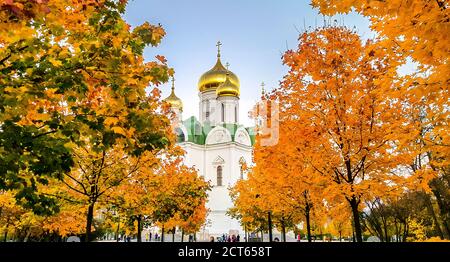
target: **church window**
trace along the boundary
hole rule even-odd
[[[206,113],[205,111],[206,120],[208,120],[210,115],[210,104],[208,99],[206,102]]]
[[[244,170],[243,165],[240,165],[240,179],[243,179],[244,177]]]
[[[225,108],[224,104],[221,104],[221,110],[222,108],[221,113],[222,122],[226,121],[224,119],[225,112]]]
[[[235,109],[235,123],[239,122],[237,120],[237,107],[233,108]]]
[[[217,169],[217,186],[222,186],[222,166],[218,166]]]

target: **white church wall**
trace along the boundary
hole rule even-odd
[[[251,146],[251,141],[250,136],[245,128],[241,127],[237,129],[235,135],[235,140],[236,142],[247,146]]]
[[[217,98],[215,90],[211,90],[213,91],[209,91],[202,93],[199,94],[200,101],[199,105],[199,109],[200,123],[209,122],[213,125],[220,123],[221,114],[220,113],[220,103],[215,99]]]
[[[205,180],[211,182],[212,188],[208,195],[207,208],[211,209],[207,219],[212,222],[206,229],[212,234],[226,233],[230,230],[236,230],[242,232],[239,222],[226,215],[226,211],[233,206],[229,193],[229,188],[235,184],[240,179],[241,165],[240,161],[242,158],[248,163],[250,163],[252,150],[251,146],[240,145],[234,142],[225,143],[210,145],[197,145],[190,143],[183,143],[182,146],[186,151],[186,165],[195,166],[199,171],[200,175],[204,176]],[[222,165],[222,186],[217,186],[217,167]]]
[[[219,102],[219,103],[223,104],[220,111],[221,113],[221,117],[220,122],[227,123],[238,123],[239,121],[239,107],[238,109],[239,102],[239,98],[231,96],[223,96],[217,98]],[[224,112],[221,111],[223,110]]]
[[[231,142],[232,140],[230,132],[225,128],[221,126],[216,126],[211,130],[207,136],[206,141],[206,143],[207,145],[224,143]]]

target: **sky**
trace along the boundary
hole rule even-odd
[[[313,9],[309,0],[130,0],[125,15],[126,21],[134,27],[147,21],[153,24],[161,24],[166,32],[166,36],[157,48],[150,47],[145,50],[144,55],[147,61],[154,60],[155,55],[164,55],[168,61],[169,66],[175,69],[175,89],[176,95],[183,100],[183,120],[193,115],[198,118],[199,104],[197,83],[202,74],[212,68],[216,61],[217,50],[216,43],[220,40],[222,44],[221,51],[221,57],[223,64],[230,63],[229,69],[239,77],[241,86],[240,105],[240,122],[246,126],[254,126],[253,121],[248,117],[248,113],[260,96],[261,92],[261,82],[265,82],[267,91],[276,87],[287,72],[287,67],[282,64],[282,55],[286,50],[296,48],[299,34],[306,29],[324,25],[324,19],[329,23],[337,22],[352,28],[356,26],[358,32],[364,40],[375,35],[369,28],[369,20],[357,14],[340,15],[331,18],[322,16],[317,9]],[[170,83],[160,86],[164,98],[170,94]]]

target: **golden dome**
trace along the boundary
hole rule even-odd
[[[229,72],[228,74],[227,72],[225,82],[222,83],[216,90],[217,97],[218,96],[232,96],[239,97],[240,93],[240,91],[239,86],[236,85],[231,81]]]
[[[217,45],[219,49],[218,50],[217,61],[213,68],[208,71],[201,76],[198,83],[199,92],[203,92],[211,90],[216,90],[221,84],[225,82],[227,73],[229,73],[229,78],[231,83],[238,87],[240,86],[239,78],[233,73],[228,70],[223,65],[220,59],[220,47],[221,43],[218,41]]]
[[[163,100],[164,101],[168,103],[169,103],[172,108],[176,108],[182,111],[183,105],[181,99],[176,96],[175,93],[174,88],[175,90],[174,83],[174,78],[172,78],[172,89],[171,93],[168,97]]]

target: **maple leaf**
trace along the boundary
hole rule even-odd
[[[156,58],[158,60],[162,63],[164,64],[168,62],[167,61],[165,57],[160,55],[157,55]]]

